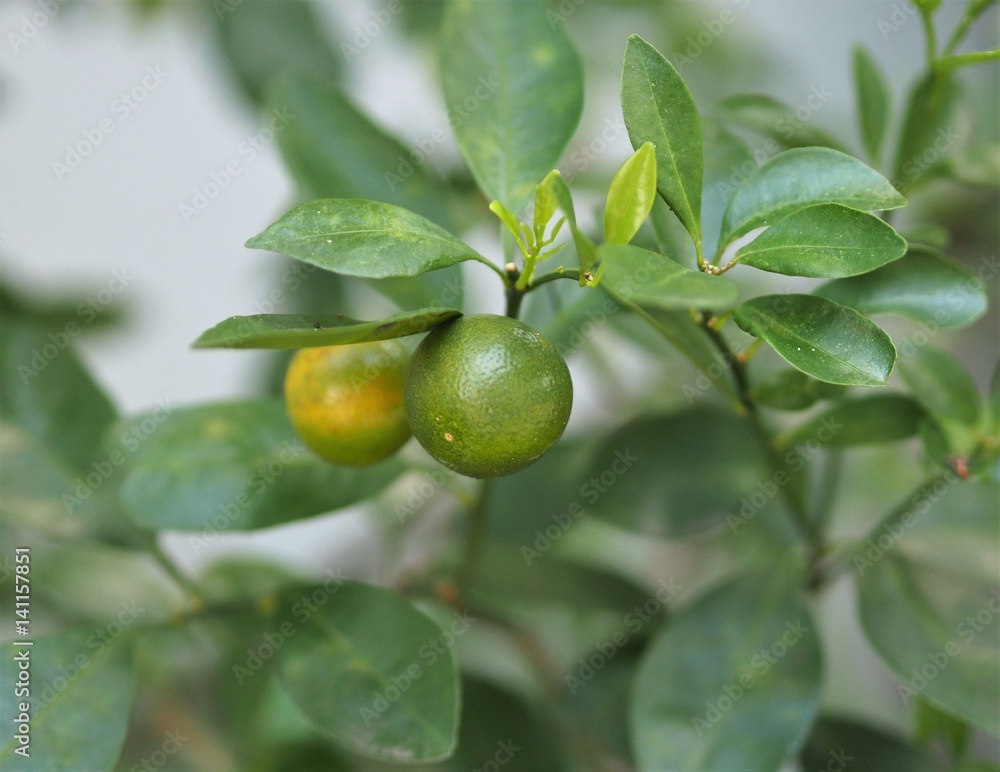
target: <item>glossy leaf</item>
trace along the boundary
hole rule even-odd
[[[11,692],[0,704],[0,766],[6,770],[48,770],[52,772],[114,769],[128,729],[133,686],[130,644],[117,638],[106,644],[91,629],[34,639],[32,646],[5,645],[0,663],[0,679]],[[19,746],[15,733],[21,700],[30,703],[30,758],[14,753]],[[30,695],[16,700],[13,693],[20,665],[14,658],[26,654],[30,657]]]
[[[585,234],[578,227],[573,199],[566,183],[558,170],[553,170],[544,179],[541,184],[557,202],[559,207],[567,218],[578,255],[581,271],[586,272],[592,270],[597,262],[596,251],[596,244]]]
[[[619,244],[600,245],[597,252],[601,267],[602,285],[613,295],[642,306],[669,309],[692,308],[729,309],[739,301],[739,287],[724,277],[714,276],[702,272],[684,268],[662,255],[636,246]]]
[[[977,319],[986,311],[987,297],[984,283],[969,270],[939,253],[926,247],[911,247],[903,258],[865,275],[826,282],[815,290],[815,294],[852,308],[866,315],[891,314],[904,315],[934,329],[964,327]]]
[[[901,359],[899,363],[900,373],[915,397],[931,414],[958,421],[969,426],[976,426],[980,415],[980,398],[977,387],[965,366],[952,354],[936,347],[925,345],[915,350],[911,356]]]
[[[444,226],[451,225],[450,198],[446,187],[424,166],[425,152],[414,151],[376,125],[352,103],[341,90],[324,81],[295,73],[280,79],[268,88],[267,101],[272,111],[285,109],[296,116],[276,137],[284,162],[306,200],[325,198],[351,197],[375,200],[401,206]]]
[[[836,769],[838,765],[853,772],[888,772],[892,770],[911,772],[939,772],[940,768],[930,756],[902,738],[853,720],[824,716],[817,721],[800,756],[803,767],[808,770]]]
[[[884,219],[837,204],[817,204],[793,212],[780,219],[755,239],[737,251],[736,258],[739,262],[764,270],[789,275],[826,278],[836,278],[866,273],[903,256],[907,247],[906,243]]]
[[[858,118],[863,143],[868,156],[876,165],[881,155],[881,151],[890,115],[890,95],[883,73],[876,62],[864,47],[858,45],[853,51],[853,72],[857,103]]]
[[[908,98],[907,109],[897,148],[893,173],[895,182],[901,189],[906,190],[928,181],[945,169],[949,151],[955,150],[961,136],[954,125],[961,92],[955,78],[948,72],[927,75],[915,85]]]
[[[530,202],[535,187],[557,163],[580,121],[583,103],[583,76],[581,60],[561,25],[550,23],[544,2],[519,2],[515,10],[503,3],[485,3],[472,0],[451,0],[446,9],[441,31],[441,80],[460,149],[486,199],[497,199],[516,214]]]
[[[898,394],[877,394],[868,396],[843,400],[778,438],[776,444],[783,449],[811,440],[817,441],[825,447],[836,448],[892,442],[908,438],[917,434],[924,415],[922,409],[911,398]]]
[[[607,198],[604,219],[604,239],[606,243],[613,243],[628,244],[649,215],[656,195],[657,173],[655,148],[648,142],[640,147],[622,166],[613,178]]]
[[[443,229],[414,213],[393,205],[359,199],[322,199],[298,206],[245,244],[250,248],[272,250],[336,273],[371,278],[413,276],[472,259],[489,264],[485,258]]]
[[[770,96],[757,94],[742,94],[729,97],[716,104],[712,113],[729,124],[743,128],[775,141],[782,149],[802,147],[828,147],[840,150],[840,143],[828,134],[814,127],[808,122],[801,120],[790,106]],[[826,101],[827,95],[820,93],[817,97]],[[810,92],[810,99],[815,95]]]
[[[769,295],[748,300],[734,310],[734,319],[742,329],[770,344],[778,354],[795,367],[820,380],[846,385],[867,386],[881,386],[887,382],[896,358],[896,350],[888,336],[875,324],[855,311],[822,298],[806,295]]]
[[[998,604],[997,557],[1000,552],[1000,536],[996,528],[1000,490],[995,484],[961,480],[954,473],[914,493],[908,510],[856,548],[852,563],[857,575],[861,617],[866,635],[884,661],[900,679],[895,692],[905,706],[920,697],[931,701],[948,713],[1000,735],[1000,682],[983,674],[995,672],[1000,633],[993,610]]]
[[[288,594],[289,610],[283,622],[296,632],[286,642],[279,661],[281,680],[288,693],[313,724],[348,749],[372,757],[399,762],[419,762],[445,758],[454,752],[458,727],[459,689],[457,666],[452,651],[441,644],[446,640],[441,629],[403,597],[384,589],[354,582],[338,581],[323,590],[328,602],[308,604],[309,591]],[[461,622],[475,623],[466,617]]]
[[[127,459],[120,491],[121,502],[133,521],[147,528],[211,532],[263,528],[332,511],[372,496],[391,482],[400,473],[401,465],[394,459],[362,470],[333,465],[316,457],[302,444],[289,423],[282,401],[266,399],[177,409],[168,414],[160,410],[122,422],[110,434]]]
[[[800,148],[786,151],[775,156],[746,178],[734,194],[724,215],[720,244],[724,245],[758,227],[770,224],[798,209],[821,203],[836,203],[863,211],[897,209],[907,202],[883,176],[855,158],[828,148]]]
[[[382,320],[369,322],[356,320],[342,315],[290,315],[264,314],[242,317],[230,317],[204,333],[194,343],[193,348],[245,348],[294,349],[316,346],[327,346],[387,340],[425,332],[461,315],[456,309],[422,309],[396,315]]]
[[[689,89],[677,70],[654,47],[637,35],[631,35],[628,41],[623,65],[621,95],[623,115],[632,145],[637,148],[650,141],[656,149],[657,190],[683,224],[697,244],[701,243],[701,207],[703,168],[701,123],[697,107]]]
[[[845,387],[816,380],[797,369],[787,368],[777,372],[757,385],[752,392],[753,399],[759,404],[773,409],[795,411],[807,409],[820,400],[837,398],[844,392]]]
[[[631,704],[632,747],[641,770],[776,770],[805,740],[818,707],[822,677],[822,663],[815,627],[792,576],[786,571],[774,571],[767,575],[743,576],[710,592],[678,616],[651,643],[643,657],[633,685]]]

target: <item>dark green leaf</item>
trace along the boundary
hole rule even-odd
[[[858,119],[864,146],[869,159],[877,165],[890,115],[890,94],[881,70],[878,65],[865,48],[859,45],[853,51],[853,71],[857,102]]]
[[[80,324],[72,323],[59,330],[49,332],[11,320],[5,320],[0,337],[0,419],[18,425],[76,471],[88,471],[101,435],[115,417],[115,411],[109,399],[91,377],[72,349],[72,341],[80,331]]]
[[[636,148],[650,141],[656,148],[657,190],[684,225],[696,243],[701,244],[701,206],[703,167],[701,121],[692,95],[680,74],[654,47],[637,35],[631,35],[628,41],[623,66],[621,96],[623,114],[632,145]]]
[[[455,749],[458,724],[459,690],[457,666],[451,650],[443,646],[444,633],[433,621],[400,596],[382,588],[338,580],[324,590],[325,602],[306,603],[319,590],[288,595],[291,605],[282,625],[291,629],[278,663],[285,688],[311,722],[349,749],[370,756],[398,762],[429,761],[448,757]],[[465,618],[461,624],[475,623],[474,619]]]
[[[887,382],[896,358],[896,350],[888,336],[875,324],[852,309],[815,296],[797,295],[764,295],[743,303],[734,310],[734,319],[742,329],[770,344],[778,354],[795,367],[820,380],[846,385],[881,386]]]
[[[420,216],[397,206],[359,199],[322,199],[298,206],[245,244],[250,248],[272,250],[337,273],[370,278],[413,276],[472,259],[489,264],[487,260],[448,232]]]
[[[909,95],[906,114],[897,148],[894,169],[894,182],[901,190],[907,190],[930,180],[946,168],[945,157],[963,137],[956,127],[956,113],[961,93],[956,80],[951,74],[946,72],[929,75],[917,83]]]
[[[804,742],[818,707],[822,677],[822,663],[815,627],[794,580],[786,570],[742,577],[707,594],[671,622],[647,648],[634,682],[631,705],[632,745],[640,768],[652,770],[775,770]]]
[[[562,25],[550,23],[545,3],[532,0],[517,3],[515,8],[503,3],[452,0],[446,8],[441,34],[441,77],[453,129],[464,157],[486,198],[498,200],[516,214],[531,200],[536,185],[556,165],[579,122],[583,104],[583,75],[581,62]]]
[[[622,166],[613,179],[607,197],[604,220],[605,242],[624,244],[629,243],[648,216],[655,199],[657,178],[655,149],[652,144],[647,142],[640,147]]]
[[[6,770],[46,770],[52,772],[113,769],[122,747],[128,727],[133,684],[130,646],[119,639],[106,644],[91,629],[34,639],[32,646],[4,645],[0,668],[1,680],[10,693],[0,703],[0,765]],[[21,746],[17,739],[21,700],[30,703],[30,758],[25,758],[14,751]],[[30,695],[15,700],[13,692],[20,668],[16,656],[30,656]]]
[[[796,211],[780,219],[755,239],[737,251],[736,260],[760,269],[788,275],[825,278],[835,278],[866,273],[903,256],[907,247],[905,240],[885,221],[873,215],[837,204],[817,204]]]
[[[980,415],[980,398],[977,387],[965,366],[953,355],[941,349],[926,345],[915,350],[911,356],[901,359],[899,363],[900,374],[912,391],[914,398],[932,414],[958,421],[969,426],[976,426]]]
[[[897,394],[877,394],[869,396],[842,400],[830,408],[778,438],[775,443],[783,449],[811,440],[817,440],[826,447],[833,448],[898,441],[916,435],[923,416],[921,408],[908,397]]]
[[[970,271],[941,254],[926,247],[911,247],[903,258],[865,275],[827,282],[815,290],[816,294],[856,310],[865,315],[898,314],[909,317],[927,326],[932,330],[963,327],[978,319],[987,309],[987,297],[984,283]]]
[[[342,315],[290,315],[262,314],[244,317],[230,317],[204,333],[194,343],[193,348],[247,348],[292,349],[316,346],[327,346],[387,340],[425,332],[445,322],[460,316],[462,312],[452,309],[423,309],[396,315],[382,320],[368,322],[356,320]]]
[[[307,199],[350,197],[376,200],[404,207],[446,227],[451,221],[448,192],[441,182],[428,173],[424,165],[427,149],[418,154],[385,132],[354,106],[340,90],[323,81],[304,76],[281,78],[268,89],[268,103],[272,110],[288,109],[296,118],[276,136],[286,165]]]
[[[813,204],[836,203],[863,211],[895,209],[905,205],[906,201],[883,176],[855,158],[828,148],[800,148],[783,152],[773,157],[747,178],[736,191],[724,215],[720,245],[724,245],[758,227],[770,224],[794,211]]]
[[[725,278],[685,268],[663,255],[636,246],[620,244],[603,244],[596,250],[601,266],[602,285],[614,296],[641,306],[669,309],[701,308],[715,310],[726,310],[737,304],[739,297],[739,286]]]
[[[822,399],[831,399],[839,397],[846,388],[817,380],[796,369],[789,368],[777,372],[754,388],[752,394],[754,400],[759,404],[773,409],[795,411],[807,409]]]
[[[828,147],[840,150],[841,146],[836,139],[799,118],[791,107],[781,101],[766,95],[747,94],[728,97],[715,105],[712,113],[729,124],[746,129],[773,140],[784,149],[803,147]],[[814,96],[825,103],[828,98],[827,93],[810,93],[810,100]]]
[[[111,435],[127,460],[119,497],[134,522],[147,528],[211,532],[261,528],[337,510],[373,495],[390,483],[400,473],[400,463],[394,459],[361,470],[328,464],[312,454],[295,435],[280,400],[251,401],[157,411],[122,422]]]
[[[916,713],[916,738],[922,743],[929,743],[940,739],[955,758],[964,758],[967,754],[968,741],[970,737],[970,728],[967,723],[939,709],[932,703],[922,699],[918,699]]]
[[[1000,488],[993,484],[961,480],[952,472],[914,493],[909,508],[896,520],[889,523],[856,549],[853,560],[857,574],[861,617],[865,632],[878,653],[900,679],[896,692],[905,706],[918,697],[928,699],[949,713],[1000,734],[1000,682],[983,674],[996,672],[996,653],[1000,645],[1000,625],[995,623],[998,604],[997,561],[1000,545],[997,523]]]
[[[213,3],[213,10],[219,21],[217,32],[220,46],[236,78],[248,96],[256,102],[262,99],[265,84],[275,75],[284,71],[306,72],[328,82],[337,80],[341,70],[341,58],[331,47],[323,30],[324,26],[311,3],[306,0],[283,0],[279,3],[268,0],[241,0],[237,2]]]
[[[857,772],[937,772],[941,769],[930,757],[903,739],[851,720],[822,716],[816,723],[808,740],[800,755],[800,760],[806,770],[842,769]]]

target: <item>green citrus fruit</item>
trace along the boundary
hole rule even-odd
[[[353,466],[365,466],[381,461],[398,451],[410,436],[403,405],[403,386],[408,356],[405,349],[396,342],[375,342],[337,346],[306,348],[297,352],[289,365],[284,386],[286,405],[292,424],[304,443],[320,456],[335,463]]]
[[[569,419],[572,403],[572,383],[566,361],[537,331],[516,320],[494,315],[475,315],[456,319],[432,330],[415,351],[407,371],[405,386],[406,415],[414,436],[435,459],[459,473],[478,478],[508,475],[532,464],[558,441]]]

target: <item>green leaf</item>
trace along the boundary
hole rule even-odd
[[[802,766],[808,770],[820,770],[841,768],[855,772],[888,772],[892,770],[911,772],[939,772],[940,768],[930,757],[904,739],[852,720],[826,716],[817,721],[807,742],[800,755]]]
[[[370,278],[414,276],[472,259],[492,265],[474,250],[440,227],[409,211],[389,204],[359,199],[321,199],[296,207],[262,232],[245,243],[248,248],[272,250],[337,273]]]
[[[843,400],[776,439],[775,443],[779,449],[784,449],[817,438],[826,448],[838,448],[898,441],[916,435],[924,415],[922,409],[911,398],[898,394],[878,394]]]
[[[933,743],[939,738],[954,758],[964,758],[967,754],[967,748],[970,735],[970,728],[967,723],[939,709],[932,703],[922,699],[918,699],[915,720],[916,726],[915,730],[917,739],[922,743]]]
[[[402,597],[385,589],[338,579],[323,590],[326,603],[307,603],[319,590],[288,595],[291,606],[283,624],[292,630],[278,660],[283,687],[313,724],[348,749],[372,757],[399,762],[419,762],[446,758],[454,752],[458,727],[459,685],[456,661],[440,627]],[[460,624],[475,623],[474,619],[463,617]]]
[[[877,165],[890,115],[890,94],[881,69],[865,48],[859,45],[853,51],[853,71],[857,102],[858,119],[865,150],[870,160]]]
[[[285,163],[306,200],[325,198],[350,197],[382,201],[403,207],[445,226],[451,225],[450,195],[443,183],[427,171],[426,157],[437,145],[414,151],[376,125],[349,100],[341,90],[325,81],[302,75],[289,75],[270,85],[267,92],[268,104],[272,112],[285,110],[295,116],[276,136]]]
[[[0,765],[6,770],[41,770],[75,772],[82,770],[112,770],[120,753],[128,727],[133,686],[133,678],[130,646],[119,639],[106,644],[91,629],[34,639],[32,646],[5,645],[0,663],[0,680],[10,692],[0,703]],[[20,746],[16,733],[21,700],[30,702],[30,758],[25,758],[14,751]],[[16,700],[12,694],[20,669],[16,656],[30,656],[30,695]]]
[[[651,142],[646,142],[624,163],[613,178],[607,197],[604,219],[604,238],[607,243],[627,244],[637,232],[650,213],[656,194],[657,174],[655,149]]]
[[[991,380],[988,399],[992,418],[992,425],[994,434],[1000,435],[1000,359],[994,368]]]
[[[311,3],[306,0],[284,0],[280,4],[269,0],[242,0],[238,3],[212,3],[214,14],[219,20],[217,28],[218,41],[234,75],[248,97],[258,103],[262,98],[265,85],[275,75],[284,71],[296,71],[310,74],[326,82],[337,81],[340,75],[342,58],[331,47],[322,22]]]
[[[622,109],[630,140],[635,149],[650,141],[656,149],[657,190],[684,225],[697,245],[701,244],[701,207],[703,167],[701,121],[693,96],[677,70],[654,47],[637,35],[631,35],[628,41],[623,64],[621,95]]]
[[[561,24],[550,24],[546,3],[533,0],[518,3],[515,10],[503,3],[487,3],[470,0],[450,0],[442,23],[440,69],[445,98],[460,150],[487,200],[496,199],[517,214],[531,199],[536,184],[555,166],[578,125],[583,105],[583,73],[580,59]]]
[[[316,346],[328,346],[387,340],[425,332],[462,314],[456,309],[422,309],[417,311],[401,313],[379,321],[360,321],[341,315],[293,315],[263,314],[241,317],[230,317],[202,334],[193,344],[193,348],[244,348],[295,349]]]
[[[926,345],[915,350],[911,356],[901,359],[899,363],[900,374],[912,391],[914,398],[935,415],[958,421],[968,426],[974,426],[978,423],[980,414],[980,398],[977,387],[967,369],[958,359],[948,352],[932,346]]]
[[[826,383],[815,379],[796,369],[787,368],[777,372],[756,386],[752,392],[753,400],[759,404],[773,409],[795,411],[807,409],[820,400],[837,398],[845,391],[845,387]]]
[[[884,177],[857,159],[829,148],[800,148],[786,151],[775,156],[746,178],[734,194],[724,215],[720,247],[755,228],[770,224],[792,212],[813,204],[836,203],[863,211],[896,209],[905,205],[906,201]]]
[[[985,283],[964,267],[932,249],[911,246],[905,257],[865,275],[827,282],[815,290],[815,294],[854,309],[865,315],[894,314],[908,316],[931,329],[966,327],[985,313],[987,306]]]
[[[841,145],[836,139],[799,118],[791,107],[777,99],[766,95],[752,94],[743,94],[729,97],[716,104],[712,111],[714,115],[729,124],[743,128],[775,141],[783,149],[802,147],[825,147],[840,149]],[[820,104],[825,104],[828,97],[824,92],[809,94],[823,100]]]
[[[4,320],[0,337],[0,420],[18,425],[76,471],[93,471],[88,469],[103,431],[115,418],[114,407],[74,353],[71,343],[81,331],[81,324],[71,323],[60,329],[48,331],[11,320]]]
[[[1000,625],[995,624],[998,601],[996,557],[1000,549],[1000,536],[996,528],[1000,490],[995,484],[961,480],[951,472],[912,495],[908,510],[856,548],[853,561],[857,576],[861,618],[865,633],[883,660],[898,675],[897,695],[905,706],[918,697],[930,700],[948,713],[1000,735],[1000,682],[983,674],[996,673],[996,653],[1000,644]]]
[[[281,400],[262,399],[242,402],[206,405],[168,411],[160,409],[121,423],[110,435],[127,460],[119,496],[129,516],[138,524],[147,528],[211,532],[262,528],[333,511],[374,495],[397,477],[402,467],[396,459],[360,470],[330,464],[313,455],[294,434]]]
[[[946,159],[949,151],[954,150],[962,137],[956,126],[956,114],[961,95],[961,91],[955,78],[950,73],[932,73],[917,83],[909,95],[906,114],[898,143],[893,171],[893,182],[902,190],[908,190],[929,181],[946,169]]]
[[[640,768],[648,770],[776,770],[805,740],[818,706],[822,679],[822,662],[814,623],[794,581],[786,570],[764,575],[743,576],[712,591],[676,617],[647,648],[634,681],[631,704],[632,745]]]
[[[846,385],[879,386],[887,384],[896,356],[896,350],[887,334],[870,320],[853,310],[816,296],[794,294],[760,296],[744,303],[734,309],[734,319],[743,330],[767,342],[791,365],[820,380]]]
[[[875,216],[837,204],[816,204],[793,212],[778,220],[754,240],[737,251],[736,260],[760,269],[788,275],[827,278],[836,278],[866,273],[905,255],[907,244],[887,222]]]
[[[739,287],[724,277],[714,276],[698,271],[684,268],[663,255],[636,246],[620,244],[606,244],[598,247],[597,253],[601,267],[602,285],[614,296],[638,305],[663,309],[700,308],[715,310],[729,309],[739,301]]]
[[[1000,142],[980,144],[964,152],[960,152],[950,156],[947,162],[946,173],[955,179],[965,184],[994,188],[1000,187]]]
[[[553,170],[544,179],[541,184],[557,202],[559,207],[568,220],[575,245],[577,250],[580,266],[582,272],[592,271],[597,262],[596,253],[596,246],[592,240],[578,228],[572,196],[564,179],[558,170]]]
[[[721,127],[718,120],[706,119],[703,124],[704,158],[704,182],[702,212],[703,249],[706,254],[714,254],[724,213],[732,196],[743,179],[757,169],[758,164],[753,152],[743,140]],[[661,213],[665,207],[654,206],[651,220],[661,245],[661,251],[678,259],[685,253],[679,248],[671,245],[678,240],[672,237],[671,231],[683,230],[674,217],[664,218]]]

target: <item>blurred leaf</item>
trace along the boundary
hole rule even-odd
[[[916,435],[923,416],[921,408],[907,396],[896,394],[877,394],[869,396],[841,400],[826,410],[777,438],[775,442],[779,449],[784,449],[812,439],[829,448],[848,447],[898,441]]]
[[[604,219],[604,238],[607,243],[628,244],[639,229],[648,216],[655,199],[657,178],[655,148],[648,142],[641,146],[621,167],[613,178],[607,197]]]
[[[796,210],[818,203],[836,203],[863,211],[894,209],[904,206],[906,201],[883,176],[855,158],[828,148],[799,148],[786,151],[775,156],[746,178],[734,194],[724,215],[720,245],[724,245],[760,226],[767,225]]]
[[[837,204],[817,204],[793,212],[778,220],[755,239],[737,250],[736,261],[761,269],[788,275],[811,277],[834,278],[866,273],[903,256],[907,247],[905,240],[885,221],[872,215]]]
[[[955,127],[956,112],[961,94],[957,80],[950,73],[930,73],[916,84],[908,96],[906,113],[897,148],[893,174],[894,184],[905,190],[931,179],[945,168],[944,158],[961,138]]]
[[[0,337],[0,419],[16,424],[71,466],[76,471],[91,471],[89,467],[102,432],[116,417],[111,402],[91,377],[71,348],[72,340],[79,331],[69,327],[51,333],[16,322],[5,322]]]
[[[1000,359],[994,367],[990,385],[989,400],[989,406],[991,411],[993,430],[995,434],[1000,434]]]
[[[992,142],[979,145],[967,151],[951,155],[948,160],[947,171],[952,177],[961,182],[967,184],[995,188],[1000,187],[1000,142]]]
[[[621,94],[622,110],[630,139],[634,148],[651,141],[656,149],[657,190],[686,228],[697,245],[701,244],[701,207],[703,167],[701,121],[693,96],[677,70],[652,46],[636,34],[628,39],[623,65]]]
[[[11,693],[0,703],[0,744],[0,764],[6,770],[43,770],[72,772],[113,769],[120,753],[128,727],[133,684],[130,646],[124,643],[105,645],[87,630],[34,639],[33,646],[5,645],[0,671],[4,685],[12,691],[18,675],[20,662],[15,657],[30,656],[30,695],[15,699]],[[16,736],[21,701],[30,703],[30,757],[26,758],[15,752],[20,745]]]
[[[213,1],[213,11],[218,20],[217,31],[219,44],[233,74],[249,98],[256,103],[262,101],[266,83],[275,75],[287,71],[307,73],[327,82],[337,82],[342,69],[341,57],[331,47],[324,30],[324,26],[311,3],[306,0],[244,0],[222,3]]]
[[[918,741],[925,743],[932,742],[940,738],[954,758],[960,759],[966,756],[970,730],[969,725],[953,716],[938,709],[934,704],[922,699],[918,699],[916,713],[916,734]]]
[[[735,305],[739,298],[739,287],[726,278],[684,268],[662,255],[636,246],[621,244],[605,244],[598,247],[597,254],[601,267],[602,283],[612,295],[643,307],[654,307],[664,309],[687,309],[692,307],[724,311]]]
[[[986,311],[987,299],[984,283],[970,271],[941,254],[927,247],[911,247],[903,258],[865,275],[826,282],[815,290],[816,294],[856,310],[865,315],[898,314],[909,317],[933,329],[964,327],[977,319]]]
[[[858,119],[865,151],[872,162],[877,166],[889,120],[891,104],[889,91],[884,75],[877,63],[863,46],[857,45],[853,53],[853,72],[857,103]]]
[[[385,589],[341,580],[328,590],[328,599],[316,609],[299,601],[290,608],[280,629],[290,629],[279,660],[281,678],[286,690],[311,722],[347,748],[368,756],[401,762],[431,761],[448,757],[455,751],[458,727],[459,689],[457,666],[451,650],[441,646],[443,630],[404,598]]]
[[[978,423],[980,414],[980,397],[976,386],[965,366],[949,352],[929,345],[915,349],[911,357],[899,360],[900,374],[911,390],[915,399],[933,414],[958,421],[969,426],[974,426]]]
[[[408,209],[446,227],[451,225],[449,193],[445,185],[426,170],[426,158],[439,149],[445,135],[443,128],[422,140],[420,148],[413,150],[385,132],[354,106],[341,90],[323,81],[308,76],[292,76],[280,79],[268,88],[268,106],[274,110],[286,109],[296,116],[277,137],[284,161],[307,199],[350,197],[382,201]]]
[[[801,763],[807,770],[838,769],[849,769],[853,772],[888,772],[895,770],[910,772],[938,772],[941,768],[933,759],[903,739],[851,720],[824,716],[817,721],[807,742],[800,754]]]
[[[197,583],[201,595],[206,601],[223,602],[239,599],[254,599],[275,593],[290,585],[303,583],[303,577],[297,575],[281,565],[263,560],[240,557],[235,557],[214,561],[198,578]]]
[[[753,152],[744,141],[722,128],[717,120],[707,119],[703,121],[704,147],[704,183],[702,209],[702,228],[705,254],[714,253],[724,213],[733,194],[742,180],[755,171],[758,164]],[[668,247],[672,241],[668,233],[664,233],[664,218],[658,216],[658,208],[654,207],[652,222],[663,247],[660,251],[666,252],[676,258],[684,253]]]
[[[716,104],[712,112],[725,122],[751,131],[762,136],[773,140],[784,149],[803,147],[827,147],[841,150],[841,144],[831,136],[797,117],[794,109],[779,100],[766,95],[752,94],[742,94],[729,97]],[[814,86],[814,95],[826,100],[826,94],[816,94]]]
[[[580,735],[592,739],[600,747],[604,748],[613,761],[604,767],[610,769],[623,769],[630,768],[629,731],[627,710],[623,707],[628,705],[630,689],[634,681],[638,663],[638,656],[634,652],[620,650],[581,687],[574,683],[563,695],[560,706]]]
[[[82,330],[101,329],[119,324],[125,316],[124,300],[117,296],[114,303],[102,304],[95,298],[86,298],[84,293],[47,302],[42,302],[26,295],[6,280],[0,278],[0,321],[6,324],[10,320],[19,320],[50,331],[64,329],[73,323]]]
[[[491,265],[485,258],[443,229],[414,213],[389,204],[359,199],[321,199],[298,206],[245,244],[249,248],[273,250],[335,273],[372,278],[413,276],[472,259]]]
[[[734,310],[734,319],[742,329],[770,344],[778,354],[795,367],[820,380],[846,385],[873,386],[885,385],[892,370],[897,352],[888,336],[875,324],[854,310],[815,296],[795,294],[761,296],[743,303]]]
[[[452,309],[423,309],[396,315],[382,320],[368,322],[356,320],[342,315],[292,315],[262,314],[244,317],[230,317],[204,333],[192,344],[193,348],[250,348],[297,349],[306,347],[340,345],[387,340],[425,332],[445,322],[460,316],[462,312]]]
[[[821,655],[812,618],[789,571],[779,571],[766,575],[743,576],[712,591],[675,617],[646,650],[633,685],[631,705],[632,746],[641,769],[728,770],[741,769],[776,770],[805,740],[818,706],[822,679]]]
[[[1000,682],[984,675],[996,672],[1000,630],[995,618],[1000,604],[997,583],[1000,536],[996,528],[1000,488],[993,484],[959,480],[953,473],[915,493],[906,512],[856,548],[853,560],[856,571],[862,623],[867,636],[883,660],[898,675],[897,694],[905,705],[919,696],[933,702],[947,712],[995,733],[1000,732]]]
[[[796,369],[786,368],[775,373],[754,388],[752,394],[754,401],[761,405],[774,409],[791,411],[804,410],[810,407],[820,400],[837,398],[845,391],[845,387],[817,380]]]
[[[521,1],[514,8],[507,4],[452,0],[446,8],[441,31],[441,78],[459,148],[487,200],[497,199],[516,214],[530,202],[536,185],[557,164],[580,119],[583,103],[583,74],[580,58],[561,25],[549,23],[546,4],[537,0]]]
[[[120,495],[123,506],[136,523],[147,528],[208,532],[263,528],[340,509],[378,493],[400,473],[401,463],[395,459],[362,469],[340,467],[318,459],[301,443],[288,421],[282,400],[261,400],[197,406],[141,416],[131,421],[132,431],[122,431],[120,442],[127,459]]]

